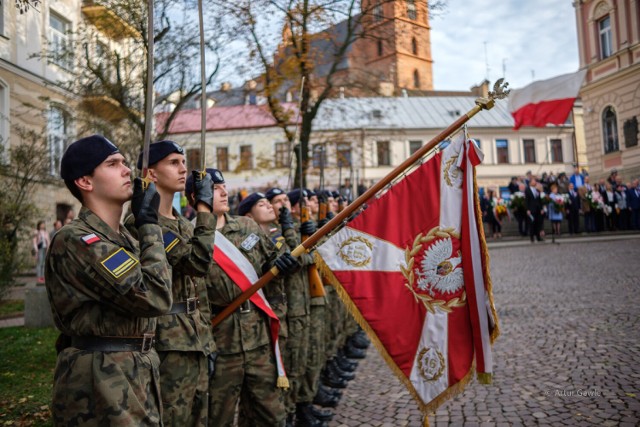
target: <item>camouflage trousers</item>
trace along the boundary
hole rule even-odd
[[[308,358],[310,316],[306,315],[288,318],[288,338],[285,355],[285,367],[289,381],[290,387],[285,393],[285,406],[288,414],[295,412],[299,393],[302,386],[302,381],[305,374]]]
[[[318,390],[320,373],[326,360],[325,353],[325,305],[314,305],[313,297],[311,305],[309,335],[309,343],[306,369],[297,395],[297,402],[311,402],[315,396]]]
[[[282,391],[276,387],[277,375],[274,354],[271,345],[265,345],[255,349],[236,354],[221,354],[217,357],[215,372],[209,383],[210,398],[209,413],[209,427],[220,427],[233,426],[235,411],[239,400],[240,408],[238,419],[240,426],[262,427],[283,426],[286,416]]]
[[[116,425],[121,426],[161,426],[160,390],[159,385],[159,359],[155,350],[145,354],[137,352],[111,352],[107,353],[84,351],[69,347],[58,355],[54,376],[52,411],[54,425],[67,427]]]
[[[335,356],[339,347],[343,346],[345,339],[345,323],[347,316],[346,308],[340,299],[334,286],[325,286],[327,302],[325,316],[325,355],[327,359]]]
[[[158,351],[160,362],[160,382],[163,412],[162,419],[165,427],[187,427],[192,426],[207,427],[208,401],[208,366],[206,356],[200,352]]]

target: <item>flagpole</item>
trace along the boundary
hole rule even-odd
[[[290,254],[297,258],[312,247],[322,238],[345,220],[371,198],[406,170],[469,120],[479,112],[493,108],[496,99],[503,99],[509,94],[508,83],[503,83],[504,79],[500,79],[494,84],[493,91],[489,92],[487,97],[483,97],[476,99],[474,107],[458,119],[389,173],[360,196],[354,202],[349,204],[339,213],[315,233],[294,249]],[[280,273],[277,268],[273,267],[266,273],[250,288],[246,290],[221,312],[213,318],[211,322],[214,327],[231,314],[243,303]]]

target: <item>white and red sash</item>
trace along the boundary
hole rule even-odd
[[[239,288],[244,292],[257,282],[259,278],[253,266],[241,251],[219,231],[216,231],[215,236],[213,255],[214,260]],[[278,338],[280,326],[280,321],[270,306],[261,288],[250,297],[250,301],[261,310],[268,315],[271,335],[271,339],[275,355],[278,375],[277,384],[278,388],[288,388],[289,386],[279,346]]]

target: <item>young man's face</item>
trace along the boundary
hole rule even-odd
[[[329,211],[335,213],[333,214],[338,213],[339,205],[338,200],[332,197],[330,197],[327,199],[328,205],[328,209]]]
[[[308,206],[311,213],[312,214],[317,214],[319,210],[319,204],[318,197],[316,196],[312,196],[308,198]]]
[[[277,217],[279,217],[279,212],[281,207],[286,207],[290,212],[291,210],[291,206],[290,201],[287,195],[288,194],[279,194],[281,195],[277,195],[271,199],[271,204],[273,209],[276,216]]]
[[[247,216],[253,219],[256,223],[261,224],[266,224],[273,223],[276,219],[276,215],[273,207],[271,203],[265,198],[258,201],[251,209]]]
[[[213,213],[217,215],[221,215],[229,211],[228,198],[228,194],[226,188],[226,184],[213,184],[213,191],[214,199],[213,206]]]
[[[131,171],[123,155],[119,153],[111,155],[95,168],[93,174],[90,178],[92,185],[94,194],[100,199],[124,203],[130,199],[133,194],[131,178]]]
[[[184,191],[187,176],[186,161],[184,155],[177,153],[172,153],[152,166],[149,170],[150,170],[151,179],[155,182],[159,191],[163,190],[169,193],[172,193]]]

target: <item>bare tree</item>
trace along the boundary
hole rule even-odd
[[[295,142],[295,125],[299,126],[299,147],[292,150],[300,167],[296,167],[294,186],[306,185],[306,176],[309,164],[309,143],[313,130],[313,123],[324,100],[344,94],[363,95],[379,93],[380,85],[388,76],[368,70],[365,63],[357,60],[351,53],[357,42],[364,39],[385,40],[390,36],[383,31],[380,22],[396,19],[393,15],[383,15],[380,8],[395,2],[390,0],[242,0],[233,2],[216,1],[217,8],[231,18],[225,22],[234,33],[243,37],[248,47],[249,59],[257,71],[253,76],[259,83],[267,105],[277,124],[283,131],[291,147]],[[298,113],[292,104],[285,104],[287,100],[298,101],[300,110],[298,123],[294,123]],[[272,42],[280,37],[274,36],[280,31],[282,35],[280,45],[274,46]],[[350,72],[345,72],[345,64],[349,58],[353,60],[348,66]],[[442,8],[441,2],[437,2],[436,8]]]
[[[96,16],[81,25],[70,37],[75,42],[49,49],[44,55],[48,60],[67,66],[73,77],[59,80],[58,84],[79,99],[77,126],[79,132],[99,131],[114,139],[122,149],[130,155],[136,155],[141,148],[146,126],[144,114],[148,100],[144,97],[147,75],[147,28],[146,3],[133,0],[113,0],[106,3],[111,13]],[[154,56],[154,87],[157,94],[154,100],[154,108],[161,108],[171,112],[156,133],[158,138],[165,137],[176,114],[197,94],[202,92],[199,70],[199,30],[193,4],[168,0],[155,1]],[[207,27],[205,36],[208,67],[205,86],[211,83],[218,69],[220,37],[216,20],[213,16],[207,16]],[[106,31],[107,37],[101,35]]]

